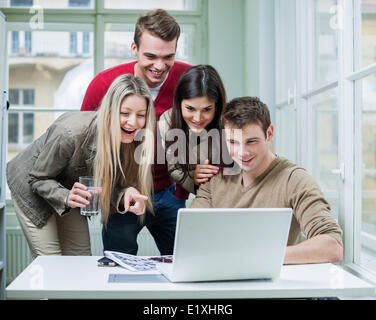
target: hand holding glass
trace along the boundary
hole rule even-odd
[[[88,176],[84,177],[79,177],[79,183],[86,187],[86,206],[84,207],[80,206],[80,211],[81,215],[88,216],[93,216],[97,215],[100,211],[100,196],[102,189],[102,187],[97,184],[96,183],[94,177],[91,177]]]

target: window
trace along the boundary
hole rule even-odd
[[[302,2],[297,7],[297,2],[276,0],[275,4],[276,20],[276,95],[277,115],[276,134],[276,149],[278,154],[285,156],[306,168],[319,184],[326,198],[330,202],[333,216],[337,219],[339,198],[337,168],[338,170],[338,103],[337,99],[338,73],[338,31],[333,24],[331,12],[337,7],[337,0],[309,0]],[[301,18],[302,10],[306,16]]]
[[[90,5],[90,0],[69,0],[69,7],[89,7]]]
[[[32,47],[31,36],[31,32],[27,32],[26,30],[25,35],[25,53],[27,54],[31,54],[32,52]]]
[[[296,94],[296,26],[296,15],[295,0],[277,0],[275,4],[275,13],[276,24],[275,35],[277,52],[276,57],[276,107],[276,116],[277,120],[275,140],[276,144],[276,150],[277,154],[286,157],[292,161],[297,161],[297,156],[296,143],[291,143],[291,137],[295,137],[297,133]]]
[[[25,38],[33,39],[33,45],[30,49],[30,53],[25,56],[21,51],[17,54],[8,56],[9,70],[9,95],[11,120],[9,118],[9,140],[8,159],[10,159],[42,134],[61,112],[54,112],[54,109],[59,108],[67,111],[71,109],[79,110],[87,87],[93,76],[93,64],[92,60],[93,46],[93,38],[92,33],[86,25],[69,26],[75,31],[61,31],[61,25],[47,24],[46,29],[41,31],[37,30],[26,31],[28,26],[24,26],[26,30],[22,30],[23,25],[18,26],[19,34],[25,34]],[[86,54],[82,55],[85,48]],[[17,88],[21,85],[24,89]]]
[[[332,215],[338,220],[338,203],[339,199],[338,194],[338,176],[332,172],[337,168],[338,158],[338,118],[337,101],[338,89],[333,89],[324,92],[313,97],[310,102],[311,106],[312,140],[309,142],[313,149],[312,156],[312,172],[317,181],[322,189],[325,196],[331,206]]]
[[[26,8],[35,6],[39,6],[45,9],[65,9],[69,8],[80,9],[89,9],[93,7],[94,0],[66,0],[62,1],[54,0],[55,1],[47,0],[9,0],[4,1],[8,7],[21,8]]]
[[[83,54],[89,54],[90,52],[90,33],[88,32],[83,32],[83,48],[82,50]]]
[[[37,5],[43,7],[44,23],[43,29],[32,29],[30,25],[30,16],[21,11],[18,15],[14,8],[12,14],[7,16],[8,24],[8,48],[9,88],[14,88],[9,94],[12,101],[9,120],[9,140],[8,161],[30,142],[40,136],[62,111],[79,110],[87,87],[95,74],[108,67],[134,60],[130,48],[133,38],[134,24],[141,11],[137,9],[149,9],[157,4],[157,1],[143,0],[138,2],[128,1],[113,1],[112,6],[119,10],[112,10],[106,5],[111,3],[104,0],[78,0],[58,1],[39,0],[37,1],[23,1],[22,6]],[[205,30],[202,22],[203,8],[201,0],[185,0],[169,1],[158,2],[158,7],[162,7],[168,10],[179,10],[174,14],[182,28],[176,59],[193,64],[203,61],[202,52],[202,35]],[[50,13],[50,9],[70,9],[69,13],[54,11]],[[21,3],[7,1],[8,6],[21,6]],[[33,88],[33,92],[23,91],[23,88]],[[133,6],[140,4],[139,8],[129,7],[129,3]],[[8,9],[1,9],[6,16]]]
[[[8,143],[11,144],[18,144],[19,138],[19,114],[10,112],[8,115]]]
[[[17,31],[12,31],[11,36],[11,53],[14,54],[18,54],[19,50],[19,32]]]
[[[116,65],[129,62],[135,59],[132,53],[131,48],[131,44],[133,41],[133,28],[135,27],[130,24],[124,25],[106,24],[106,30],[104,35],[105,51],[105,69],[112,67]]]
[[[354,18],[359,24],[354,24],[354,73],[348,77],[353,80],[354,94],[354,107],[353,116],[355,120],[355,133],[356,137],[354,143],[357,147],[355,161],[355,179],[357,186],[355,193],[355,200],[356,212],[355,212],[354,259],[355,264],[374,272],[376,269],[376,215],[374,210],[376,191],[375,153],[376,149],[375,129],[376,121],[375,95],[376,89],[376,59],[375,55],[376,41],[376,34],[375,30],[376,24],[376,5],[375,1],[361,0],[354,1],[355,13]]]
[[[333,21],[333,12],[338,6],[337,0],[314,0],[314,39],[313,45],[314,51],[313,62],[314,66],[312,76],[313,74],[313,79],[309,79],[313,82],[313,86],[316,87],[324,83],[337,79],[338,75],[338,29]]]
[[[376,5],[375,1],[371,0],[362,0],[360,6],[361,4],[361,47],[360,45],[361,51],[359,55],[359,64],[361,68],[376,62]]]
[[[33,5],[33,0],[11,0],[10,2],[10,6],[13,7],[28,7]]]
[[[12,55],[19,55],[19,56],[23,55],[23,56],[32,54],[32,39],[31,32],[27,31],[12,31],[10,37],[10,52],[8,52]]]
[[[70,32],[70,53],[75,54],[77,54],[77,33],[75,32]]]
[[[278,55],[276,55],[276,94],[277,104],[281,104],[292,103],[294,98],[294,92],[296,85],[296,15],[295,0],[276,0],[276,27],[276,46],[278,49]]]
[[[279,154],[291,155],[296,145],[297,162],[310,171],[319,184],[331,206],[332,214],[340,223],[344,231],[344,264],[362,274],[376,280],[376,129],[376,2],[372,0],[319,0],[293,1],[292,7],[287,13],[281,6],[281,0],[275,0],[276,28],[276,89],[277,120],[276,127],[277,137],[276,148]],[[295,79],[296,89],[291,95],[291,89]],[[291,30],[292,35],[284,35],[285,30]],[[291,58],[295,63],[294,67],[284,68],[292,64]],[[291,126],[296,126],[296,134],[292,131]],[[290,98],[286,101],[286,89]],[[285,18],[290,15],[294,22]],[[292,15],[293,10],[300,14]],[[292,27],[296,22],[296,29]]]
[[[22,148],[30,143],[34,140],[34,113],[28,112],[9,112],[8,123],[8,141],[11,149],[16,150]],[[34,106],[34,89],[9,89],[9,101],[10,105],[15,107],[30,106]]]
[[[375,74],[373,74],[361,80],[360,79],[361,102],[362,110],[361,125],[362,131],[361,138],[362,154],[361,152],[362,164],[361,168],[362,186],[362,233],[364,240],[362,244],[366,251],[373,250],[375,255],[376,247],[367,245],[366,238],[376,238],[376,162],[376,116],[375,93],[376,79]]]
[[[294,104],[291,104],[280,107],[277,107],[276,114],[276,128],[275,126],[276,134],[275,133],[276,140],[276,153],[281,156],[285,157],[290,160],[296,162],[297,152],[297,145],[295,141],[290,137],[296,137],[296,125],[297,118],[295,109]]]
[[[112,9],[142,9],[149,10],[159,8],[163,8],[167,10],[194,10],[197,4],[195,0],[163,0],[153,1],[147,0],[129,1],[109,0],[105,0],[105,8]]]
[[[24,1],[23,7],[39,6],[43,8],[44,25],[42,29],[33,28],[29,21],[33,14],[5,0],[7,8],[0,8],[1,12],[6,16],[8,33],[7,37],[8,53],[7,66],[1,65],[0,70],[9,70],[5,74],[9,74],[9,98],[12,102],[8,114],[8,131],[7,162],[14,157],[30,143],[41,136],[59,115],[67,111],[79,111],[87,87],[94,75],[108,67],[135,59],[130,52],[130,46],[133,39],[134,24],[140,14],[153,7],[161,7],[168,10],[177,10],[172,13],[182,27],[182,32],[178,46],[177,59],[197,64],[206,60],[206,52],[202,45],[204,39],[206,39],[206,12],[203,0],[174,0],[162,1],[146,0],[136,1],[74,0],[56,1],[46,0]],[[13,213],[9,187],[6,192],[8,215]],[[20,256],[20,251],[11,252],[11,257]],[[97,228],[100,235],[100,227],[97,222],[93,222]],[[107,6],[111,1],[114,8]],[[14,221],[13,217],[7,221]]]

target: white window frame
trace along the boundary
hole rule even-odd
[[[286,98],[279,99],[278,95],[275,94],[276,99],[275,103],[276,121],[276,132],[275,139],[276,153],[280,155],[294,154],[294,157],[289,159],[298,163],[300,162],[299,155],[298,138],[294,142],[290,141],[287,141],[282,130],[278,125],[283,117],[283,113],[287,112],[287,108],[293,108],[296,112],[296,118],[289,125],[294,126],[293,130],[297,138],[299,134],[298,129],[300,127],[298,119],[298,106],[299,106],[297,98],[297,87],[296,84],[293,88],[288,88],[288,92],[286,92]],[[281,12],[281,6],[283,6],[283,0],[277,0],[275,3],[275,34],[277,35],[279,30],[284,30],[281,23],[279,12]],[[276,50],[286,44],[278,40],[278,36],[275,37],[275,44]],[[296,53],[298,46],[297,39],[297,30],[295,31],[295,42],[296,44],[294,49]],[[276,82],[284,81],[284,79],[277,78],[281,75],[276,71]],[[299,82],[295,73],[295,83]],[[276,58],[277,60],[280,56],[277,51]],[[279,63],[276,60],[276,65]],[[296,29],[298,25],[295,25]],[[293,145],[293,151],[291,148]]]
[[[352,70],[349,69],[345,74],[346,82],[353,95],[352,99],[353,105],[353,112],[354,134],[353,148],[354,152],[353,167],[355,172],[359,173],[362,163],[361,157],[362,153],[362,145],[357,142],[362,141],[362,106],[360,81],[364,79],[368,76],[376,73],[376,62],[361,69],[359,62],[360,51],[361,23],[361,4],[360,0],[347,1],[343,0],[341,1],[349,2],[348,6],[352,5],[353,11],[353,16],[345,16],[349,25],[353,22],[353,37],[347,39],[348,42],[352,41],[353,45],[352,52],[344,52],[348,55],[347,59],[352,59]],[[376,242],[373,236],[361,231],[362,191],[362,178],[360,174],[354,174],[354,210],[353,221],[354,227],[353,250],[353,260],[348,265],[348,267],[360,274],[364,274],[370,276],[376,283],[376,271],[367,269],[366,267],[360,264],[360,258],[362,242],[365,241],[372,245]],[[346,19],[345,24],[346,27]]]
[[[361,117],[362,113],[360,96],[356,81],[363,79],[368,75],[376,73],[376,63],[361,69],[356,69],[356,57],[360,55],[356,51],[359,46],[361,21],[360,0],[338,0],[338,6],[343,9],[343,16],[339,16],[339,23],[343,28],[338,31],[338,79],[313,87],[309,80],[304,76],[313,68],[312,61],[313,49],[310,45],[314,34],[311,28],[314,9],[311,1],[296,0],[296,55],[297,59],[296,90],[294,97],[297,118],[296,127],[297,163],[312,171],[312,149],[309,143],[312,139],[312,132],[307,125],[311,119],[310,114],[311,110],[310,103],[311,98],[334,88],[338,88],[338,163],[337,173],[341,173],[340,168],[343,168],[343,180],[338,176],[339,190],[339,212],[338,221],[344,232],[344,256],[341,265],[359,276],[376,283],[376,270],[370,270],[359,264],[362,241],[368,241],[369,245],[376,246],[376,237],[370,237],[361,231],[361,208],[362,186],[361,176],[354,173],[356,168],[360,166],[362,146],[356,142],[361,141]],[[288,104],[285,102],[277,102],[277,127],[280,120],[278,113]],[[281,28],[276,17],[276,29]],[[289,143],[294,143],[293,139]],[[277,150],[281,147],[277,145]]]

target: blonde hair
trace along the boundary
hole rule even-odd
[[[101,221],[106,227],[110,209],[111,194],[117,189],[133,186],[142,194],[149,197],[146,204],[149,211],[153,212],[151,198],[153,190],[153,183],[151,166],[154,159],[154,133],[156,120],[155,116],[155,112],[150,92],[146,84],[142,79],[129,74],[118,76],[112,83],[103,99],[100,107],[97,112],[97,151],[94,163],[94,175],[96,180],[101,182],[102,186],[101,199]],[[144,129],[145,134],[142,141],[135,140],[131,143],[121,143],[120,108],[123,101],[126,97],[134,94],[143,97],[144,97],[147,103],[146,121]],[[141,148],[142,162],[136,162],[135,155],[136,148]],[[144,220],[144,215],[140,215],[140,222]]]

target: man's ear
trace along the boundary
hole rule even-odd
[[[267,141],[270,142],[271,142],[272,139],[274,135],[274,126],[272,125],[271,124],[268,128],[266,133],[267,137]]]
[[[131,44],[131,50],[133,55],[136,56],[137,56],[138,49],[136,44],[137,43],[133,42]]]

